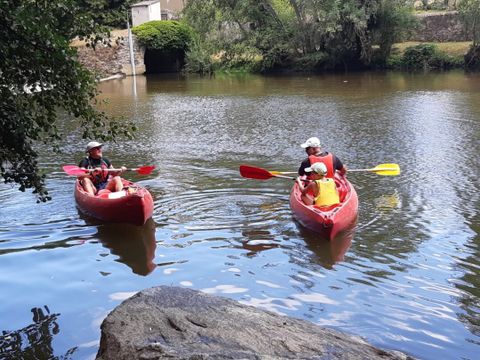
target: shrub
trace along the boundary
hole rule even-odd
[[[463,67],[464,63],[462,57],[455,57],[438,50],[437,46],[433,44],[420,44],[415,46],[409,47],[406,49],[401,61],[402,67],[408,70],[422,70],[439,69],[441,70],[453,68]]]
[[[218,60],[218,65],[220,69],[225,70],[247,71],[251,71],[253,72],[257,71],[262,58],[260,52],[256,48],[244,43],[237,43],[229,46],[224,50]]]
[[[133,28],[132,31],[137,37],[140,43],[149,49],[162,50],[188,50],[195,36],[193,30],[187,25],[181,22],[166,20],[151,21],[140,25]]]
[[[297,59],[294,64],[294,69],[301,71],[309,71],[322,70],[326,66],[325,62],[329,59],[326,53],[319,51],[309,54],[307,54]]]
[[[386,64],[385,64],[387,68],[392,69],[401,69],[403,66],[403,59],[402,55],[398,54],[391,54],[387,59]]]
[[[184,72],[189,73],[198,73],[204,75],[211,74],[214,69],[213,62],[211,54],[213,52],[204,44],[197,40],[191,43],[191,45],[188,51],[186,52]]]
[[[403,66],[410,70],[429,70],[429,63],[434,56],[436,51],[436,46],[432,44],[419,44],[419,45],[408,47],[405,51],[402,62],[403,62]]]

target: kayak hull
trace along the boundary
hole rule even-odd
[[[92,196],[85,191],[79,180],[76,181],[74,194],[77,205],[80,210],[87,215],[104,222],[113,223],[127,223],[140,226],[144,224],[152,216],[153,210],[153,200],[151,195],[148,190],[132,182],[122,179],[123,184],[126,189],[119,192],[110,192],[106,191],[102,192],[98,195]]]
[[[341,203],[332,207],[322,208],[315,206],[305,204],[301,199],[301,192],[296,182],[291,190],[290,199],[290,205],[294,218],[303,226],[318,233],[324,237],[331,239],[335,238],[338,234],[350,228],[355,224],[358,214],[358,197],[354,188],[348,180],[344,177],[336,174],[335,179],[340,195]]]

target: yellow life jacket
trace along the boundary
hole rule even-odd
[[[319,189],[319,194],[315,199],[315,206],[327,206],[336,204],[340,203],[339,195],[334,179],[327,178],[323,180],[315,180],[316,183]]]

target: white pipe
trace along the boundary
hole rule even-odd
[[[136,76],[135,69],[135,65],[133,49],[133,44],[132,35],[129,23],[128,12],[127,10],[127,21],[128,37],[129,49],[130,55],[130,59],[132,71],[132,75],[135,77]]]

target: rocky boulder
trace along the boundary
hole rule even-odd
[[[126,300],[110,313],[103,322],[100,348],[96,358],[101,360],[144,359],[367,359],[411,359],[403,353],[385,351],[374,347],[356,337],[320,327],[310,322],[282,316],[243,305],[235,301],[183,288],[162,286],[145,290]]]

